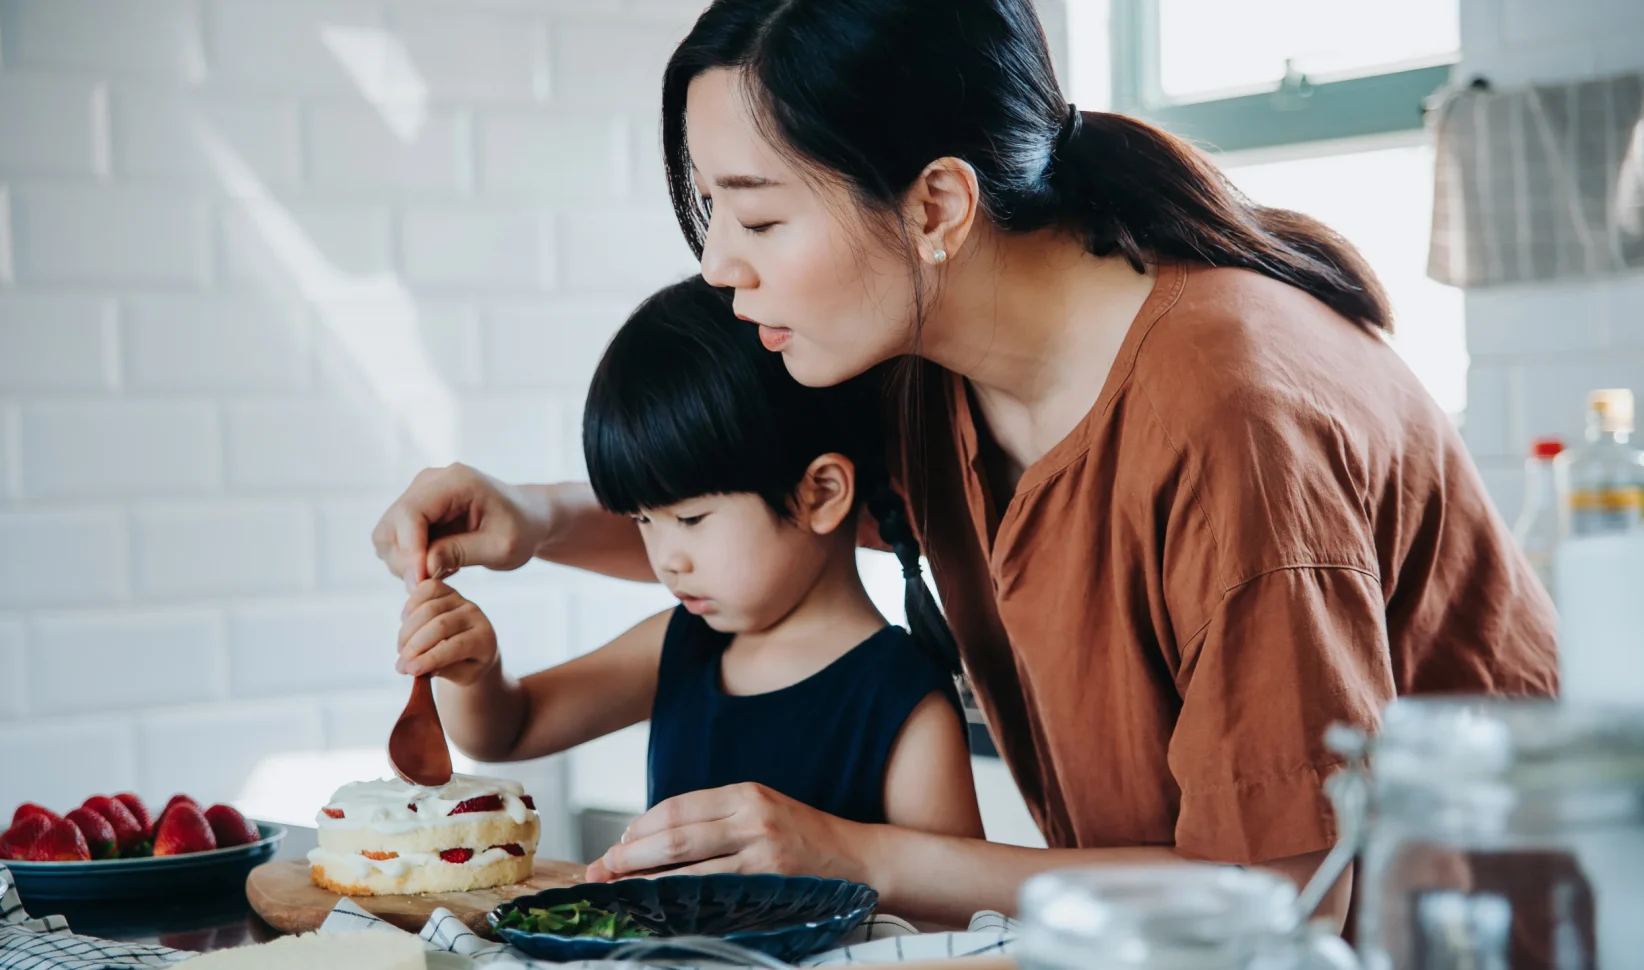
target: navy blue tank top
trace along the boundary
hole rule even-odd
[[[757,695],[732,696],[721,689],[721,658],[733,635],[714,631],[702,619],[680,608],[673,614],[664,641],[651,720],[648,767],[650,805],[683,793],[747,782],[755,782],[837,817],[870,824],[886,822],[883,795],[885,771],[895,741],[912,710],[933,691],[944,693],[958,711],[959,702],[951,676],[900,627],[887,626],[814,675],[792,686]]]

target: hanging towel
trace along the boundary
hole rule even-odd
[[[1447,93],[1428,117],[1435,133],[1436,179],[1428,274],[1436,280],[1461,287],[1600,276],[1644,268],[1644,73],[1498,92],[1474,86]]]

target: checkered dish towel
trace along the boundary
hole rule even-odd
[[[121,970],[171,966],[196,954],[159,946],[123,943],[73,935],[62,916],[29,919],[12,884],[10,871],[0,862],[0,970]],[[824,967],[860,964],[884,964],[1012,952],[1016,931],[1016,923],[996,913],[982,912],[973,919],[967,932],[920,934],[897,917],[873,916],[849,936],[845,946],[804,960],[799,967]],[[441,956],[429,960],[431,970],[558,968],[565,970],[654,970],[659,964],[624,961],[594,961],[571,964],[551,964],[533,959],[511,947],[481,939],[444,908],[436,910],[419,935],[430,952]],[[320,933],[403,932],[342,898],[320,928]],[[727,961],[705,960],[667,963],[669,970],[727,966]],[[745,960],[728,962],[731,967],[782,967],[786,965],[752,955]]]
[[[1644,74],[1627,74],[1608,78],[1503,91],[1469,88],[1449,92],[1429,116],[1434,131],[1436,160],[1434,206],[1428,275],[1440,282],[1466,287],[1608,275],[1644,268]]]

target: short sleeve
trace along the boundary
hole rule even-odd
[[[1337,833],[1323,783],[1341,760],[1324,748],[1324,732],[1337,721],[1370,730],[1395,692],[1380,583],[1374,576],[1348,567],[1274,568],[1225,592],[1198,636],[1183,645],[1177,679],[1182,705],[1169,745],[1169,766],[1181,793],[1175,847],[1186,858],[1227,863],[1254,864],[1328,849]]]

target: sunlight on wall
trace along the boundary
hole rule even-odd
[[[393,34],[380,28],[328,26],[321,30],[321,40],[334,55],[357,86],[364,99],[378,110],[387,126],[403,142],[409,144],[415,140],[427,117],[428,86],[416,68],[403,42]]]
[[[228,192],[253,225],[291,283],[346,352],[387,413],[396,419],[418,448],[425,463],[449,462],[456,453],[456,402],[452,390],[435,371],[417,327],[417,308],[403,284],[393,273],[354,278],[340,273],[328,262],[285,207],[269,191],[234,150],[207,124],[196,122],[196,134],[210,164]]]

